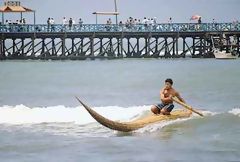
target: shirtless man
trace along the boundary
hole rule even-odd
[[[170,113],[174,107],[172,97],[176,97],[175,96],[181,101],[185,103],[184,99],[183,99],[177,91],[172,87],[173,83],[172,79],[166,79],[165,81],[165,85],[163,89],[161,89],[160,94],[160,99],[162,103],[155,105],[154,104],[151,108],[151,111],[155,114],[160,114],[162,113],[164,115],[170,115]]]

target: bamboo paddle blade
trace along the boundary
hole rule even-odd
[[[172,97],[173,101],[174,101],[179,104],[183,106],[185,108],[203,117],[203,114],[195,110],[190,106],[185,103],[181,102],[178,98],[174,97]]]

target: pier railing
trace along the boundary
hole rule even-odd
[[[42,24],[34,24],[36,25],[30,24],[1,24],[0,27],[0,32],[3,33],[23,33],[27,32],[31,33],[36,32],[49,32],[47,33],[56,32],[190,32],[209,31],[207,32],[215,31],[219,32],[220,31],[240,31],[240,23],[204,23],[200,24],[194,23],[168,23],[164,24],[137,24],[132,25],[132,24],[127,25],[123,24],[116,25],[96,24],[75,24],[71,26],[67,24],[68,25],[56,24],[52,25]]]

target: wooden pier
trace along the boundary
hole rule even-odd
[[[180,24],[157,24],[153,26],[137,25],[128,27],[120,25],[105,25],[87,24],[81,25],[77,24],[70,27],[63,25],[8,25],[0,25],[0,59],[4,60],[11,59],[22,59],[61,60],[68,59],[77,60],[101,58],[113,59],[118,58],[183,58],[187,57],[198,58],[205,58],[214,57],[212,53],[212,37],[220,40],[224,38],[226,41],[218,46],[223,50],[229,50],[233,40],[235,42],[234,46],[239,54],[240,50],[240,24],[223,23],[215,24],[210,23],[208,24],[182,23]]]

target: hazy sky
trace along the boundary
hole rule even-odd
[[[141,19],[146,16],[147,18],[157,17],[158,22],[166,22],[171,16],[174,22],[190,22],[189,18],[193,15],[197,14],[202,16],[202,22],[212,22],[213,17],[218,22],[230,22],[235,19],[240,20],[240,0],[117,0],[118,4],[118,10],[120,13],[119,20],[125,21],[130,16],[134,18]],[[95,11],[114,11],[114,0],[21,0],[21,4],[26,7],[36,10],[36,15],[37,23],[46,23],[48,17],[54,18],[55,23],[62,23],[62,19],[65,15],[68,18],[72,17],[77,23],[80,17],[83,19],[84,23],[95,23],[95,17],[92,13]],[[14,20],[20,17],[20,14],[11,14],[5,14],[5,19],[12,19]],[[24,14],[24,16],[28,22],[32,22],[33,14]],[[97,20],[101,23],[106,23],[106,19],[112,16],[102,16]],[[3,5],[3,0],[0,0],[1,5]],[[113,23],[115,17],[112,15]]]

